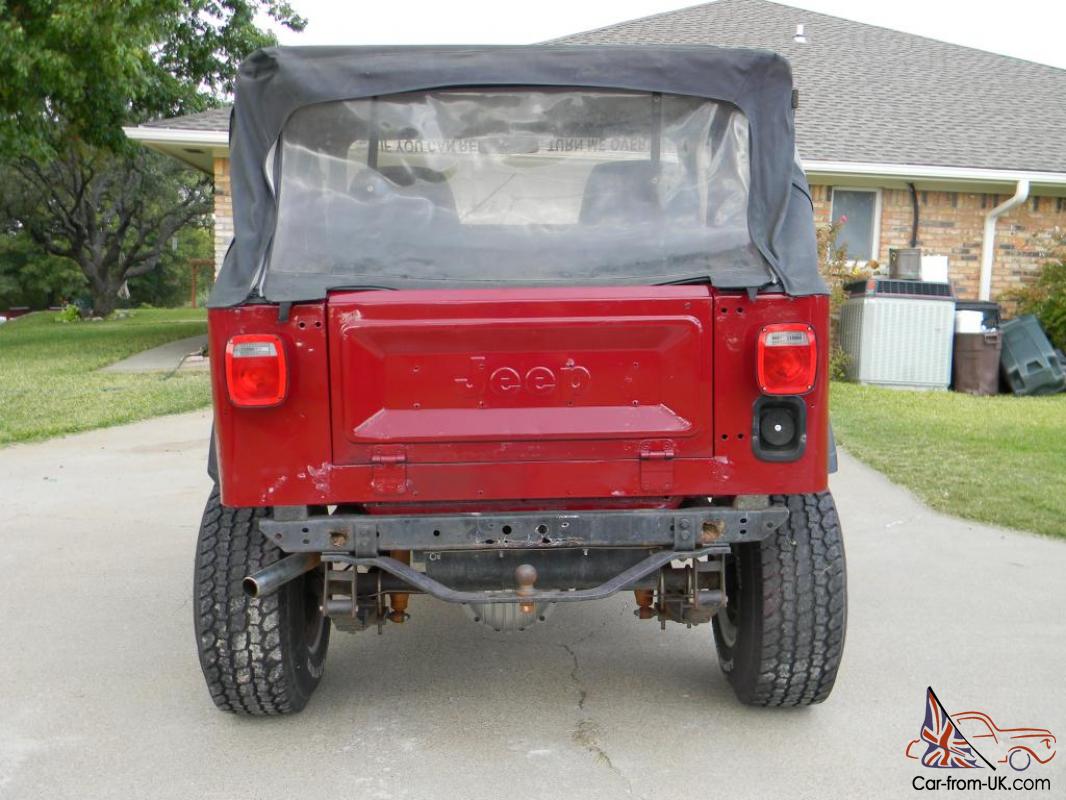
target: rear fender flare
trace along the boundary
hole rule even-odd
[[[827,449],[828,457],[828,473],[831,474],[838,472],[838,462],[836,444],[831,421],[828,428],[828,445]],[[212,447],[213,449],[213,440]]]
[[[207,459],[207,473],[217,485],[219,481],[218,463],[217,459],[216,444],[215,427],[212,423],[209,443],[209,447]]]

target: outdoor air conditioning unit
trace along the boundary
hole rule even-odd
[[[849,296],[841,309],[840,332],[843,347],[849,358],[847,378],[866,384],[915,389],[947,389],[950,383],[953,339],[955,302],[948,284],[878,278],[851,283],[845,288]]]

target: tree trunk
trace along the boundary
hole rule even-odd
[[[117,294],[119,285],[112,285],[111,281],[98,282],[90,281],[90,291],[92,302],[92,316],[106,317],[115,310],[118,300]]]
[[[105,318],[115,310],[116,303],[115,298],[102,296],[93,292],[92,312],[92,316]]]

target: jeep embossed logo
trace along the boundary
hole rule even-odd
[[[555,396],[570,400],[586,389],[591,380],[591,374],[586,367],[576,364],[573,359],[567,359],[564,364],[556,368],[545,365],[537,365],[523,371],[511,366],[500,366],[490,370],[484,356],[472,356],[469,360],[469,367],[466,375],[455,377],[454,381],[467,393],[480,398],[490,394],[500,397],[517,397],[522,395],[544,398]]]

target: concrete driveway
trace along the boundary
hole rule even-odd
[[[195,653],[191,617],[192,555],[200,511],[209,487],[203,470],[208,414],[192,413],[0,451],[0,796],[14,798],[485,798],[913,797],[913,777],[970,777],[980,771],[925,770],[902,754],[922,725],[926,685],[932,685],[950,711],[983,709],[1004,727],[1047,726],[1066,748],[1066,543],[980,526],[933,514],[876,473],[845,457],[833,484],[843,519],[849,563],[850,619],[844,662],[835,693],[823,706],[787,712],[739,707],[716,665],[709,627],[687,630],[634,619],[631,596],[558,609],[548,623],[522,635],[500,635],[467,621],[461,610],[416,598],[409,624],[388,628],[384,636],[335,634],[325,679],[306,711],[295,718],[247,720],[215,712],[202,683]],[[1061,797],[1066,789],[1066,753],[1023,775],[1051,778],[1052,789],[1036,796]]]

